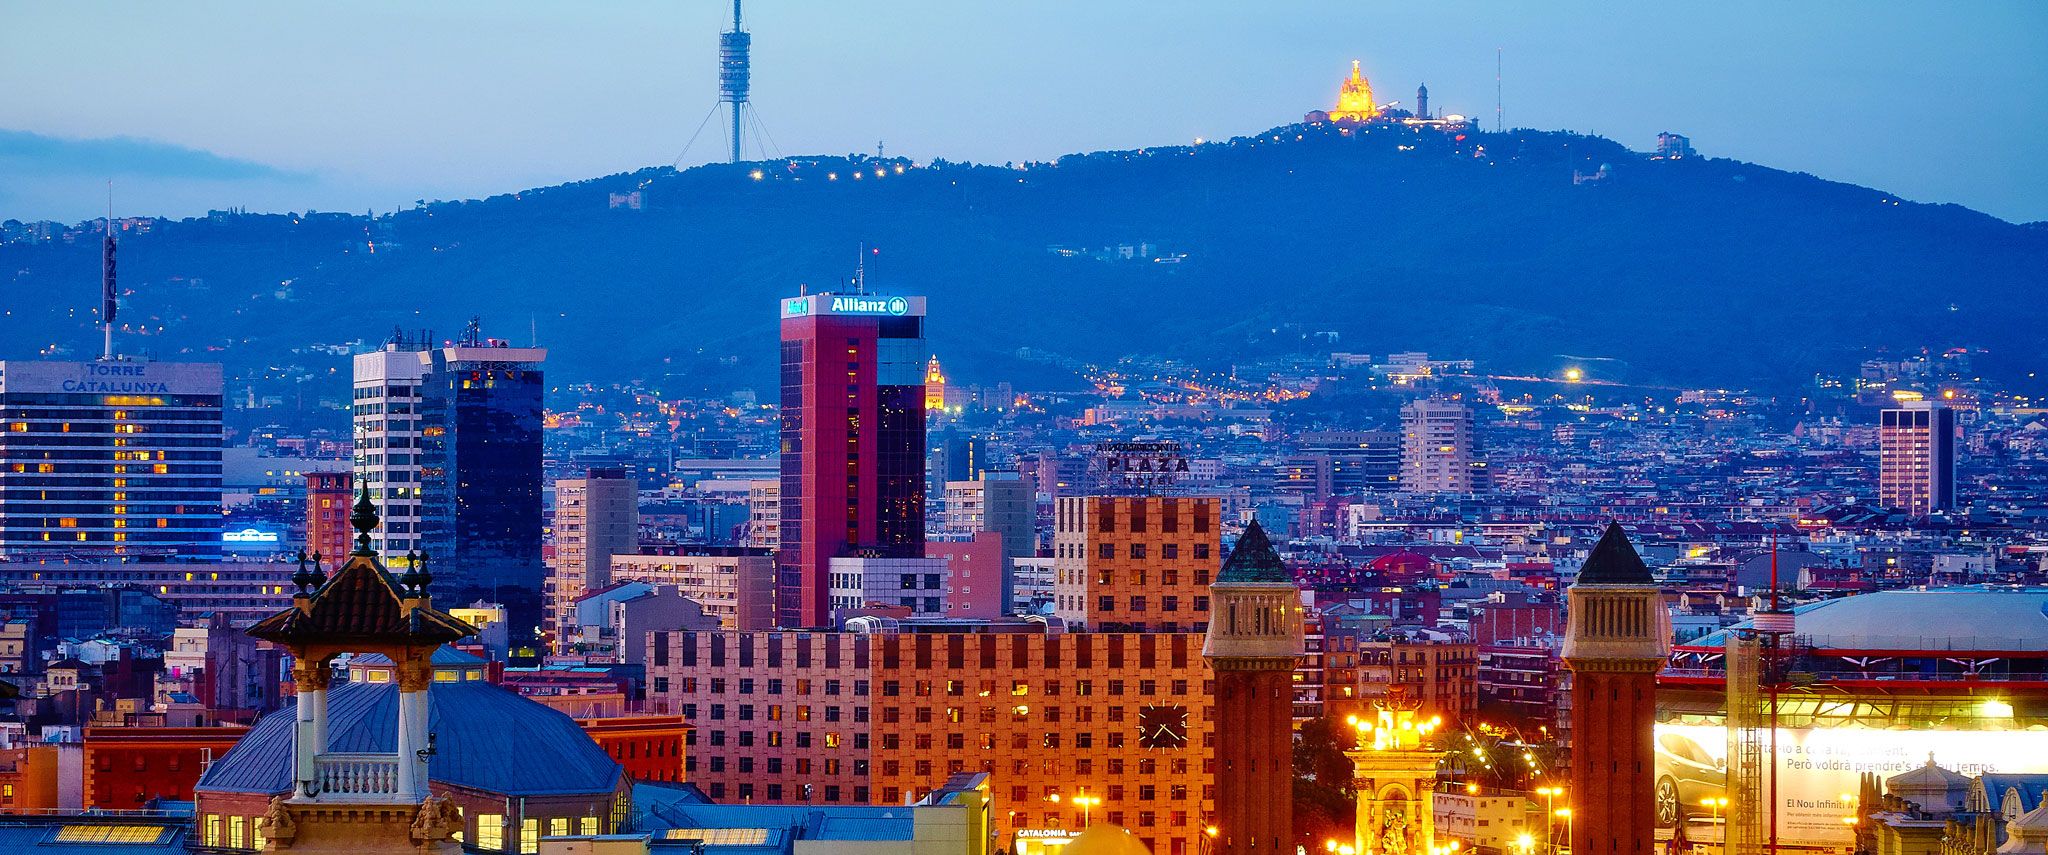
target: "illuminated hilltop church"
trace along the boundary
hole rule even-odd
[[[1458,115],[1435,116],[1429,109],[1429,92],[1425,84],[1418,87],[1413,109],[1403,109],[1395,102],[1382,104],[1375,101],[1371,82],[1362,72],[1360,61],[1353,59],[1350,76],[1341,83],[1336,104],[1333,109],[1309,111],[1303,121],[1308,124],[1330,123],[1344,125],[1375,123],[1398,123],[1407,125],[1462,126],[1466,124],[1466,117]]]
[[[1374,101],[1370,81],[1362,74],[1360,61],[1353,59],[1350,77],[1342,83],[1335,109],[1326,113],[1327,120],[1334,121],[1367,122],[1379,117],[1380,112]]]

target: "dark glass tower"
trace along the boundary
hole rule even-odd
[[[388,565],[404,566],[413,551],[430,554],[434,595],[463,604],[479,597],[504,603],[514,632],[527,633],[539,624],[544,583],[542,483],[543,371],[546,349],[512,347],[501,341],[483,339],[473,325],[461,342],[435,347],[424,341],[393,340],[378,350],[355,356],[355,483],[368,489],[384,518],[372,538]]]
[[[781,550],[778,560],[776,607],[779,626],[825,626],[829,621],[829,559],[857,551],[886,557],[922,557],[924,547],[925,377],[924,298],[824,293],[781,300]]]
[[[422,545],[436,559],[431,566],[439,588],[459,596],[471,588],[494,593],[504,585],[539,592],[546,577],[542,557],[542,471],[543,373],[536,349],[462,345],[427,351],[428,367],[420,389],[422,492],[420,524]],[[511,615],[517,627],[529,626],[519,615]]]

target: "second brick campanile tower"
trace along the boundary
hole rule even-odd
[[[1655,848],[1654,773],[1655,676],[1669,656],[1670,621],[1657,584],[1618,524],[1611,523],[1588,557],[1569,593],[1569,623],[1561,658],[1574,675],[1571,696],[1573,721],[1571,850],[1576,855],[1649,855]]]
[[[1203,654],[1210,663],[1215,679],[1215,852],[1219,855],[1262,855],[1293,852],[1292,801],[1292,676],[1304,646],[1302,593],[1256,520],[1247,528],[1211,586],[1212,605]]]

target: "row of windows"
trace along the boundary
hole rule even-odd
[[[110,491],[104,483],[84,485],[66,485],[59,490],[33,489],[20,485],[22,481],[48,480],[0,477],[0,501],[8,504],[61,501],[119,502],[138,501],[155,501],[188,502],[205,497],[209,491],[203,491],[198,488],[162,490],[132,490]],[[146,484],[151,487],[162,486],[165,479],[150,479]],[[200,502],[204,506],[218,509],[217,502]],[[218,480],[213,485],[218,488]]]
[[[1145,596],[1129,596],[1127,602],[1129,612],[1141,613],[1148,611],[1149,599]],[[1159,612],[1178,612],[1180,607],[1179,597],[1168,595],[1159,598]],[[1112,596],[1098,596],[1097,601],[1097,611],[1103,613],[1112,613],[1116,611],[1116,598]],[[1192,603],[1192,612],[1209,612],[1209,596],[1194,596]]]
[[[940,666],[961,670],[973,656],[985,670],[999,667],[999,660],[1006,660],[1011,668],[1024,669],[1038,662],[1049,671],[1093,668],[1099,655],[1111,670],[1121,670],[1130,663],[1142,669],[1166,666],[1185,669],[1202,642],[1195,633],[1126,634],[1008,635],[919,634],[878,636],[826,634],[815,640],[810,633],[796,633],[793,645],[785,645],[786,633],[682,633],[656,632],[653,647],[653,668],[670,667],[672,657],[684,668],[697,668],[703,658],[713,667],[738,666],[751,669],[764,660],[768,669],[782,669],[790,657],[798,669],[810,668],[820,658],[825,669],[839,669],[850,652],[853,669],[869,669],[872,648],[879,648],[879,667],[889,672],[908,667],[923,670]],[[815,649],[812,641],[823,640],[822,651]]]
[[[1086,506],[1082,502],[1092,502],[1097,532],[1110,533],[1117,531],[1117,505],[1122,502],[1128,508],[1127,531],[1141,533],[1148,531],[1153,509],[1157,509],[1158,530],[1165,533],[1179,532],[1181,512],[1184,507],[1189,509],[1192,531],[1206,534],[1211,528],[1212,501],[1200,499],[1190,501],[1171,498],[1130,498],[1096,497],[1061,502],[1056,510],[1056,528],[1061,531],[1080,531],[1084,529],[1083,516]]]
[[[541,836],[594,835],[601,833],[599,819],[594,816],[572,817],[526,817],[520,820],[515,838],[516,849],[508,849],[508,833],[513,830],[505,814],[475,814],[474,826],[465,820],[463,830],[457,832],[454,839],[460,843],[474,836],[474,848],[494,852],[538,853]],[[201,846],[232,849],[263,850],[267,842],[259,824],[261,818],[253,816],[206,814],[200,825],[200,842]]]
[[[33,394],[9,393],[4,396],[4,416],[10,418],[38,417],[55,418],[103,419],[108,417],[108,407],[122,407],[113,411],[116,418],[139,417],[154,421],[169,418],[209,418],[217,422],[220,418],[221,395],[131,396],[106,396],[91,394]]]
[[[1057,543],[1057,557],[1079,559],[1084,557],[1081,542]],[[1151,554],[1147,543],[1129,543],[1126,550],[1129,559],[1144,560]],[[1098,543],[1095,558],[1109,560],[1117,558],[1117,549],[1115,543]],[[1159,557],[1164,560],[1180,560],[1180,544],[1160,544]],[[1192,544],[1191,552],[1193,560],[1210,560],[1211,549],[1208,543]]]
[[[755,694],[757,686],[765,687],[766,694],[777,695],[783,694],[786,685],[791,686],[795,695],[810,696],[815,688],[821,688],[824,696],[839,696],[847,685],[839,679],[829,679],[817,681],[807,678],[797,678],[786,683],[783,678],[768,678],[764,681],[745,677],[729,682],[727,678],[709,678],[708,685],[713,694],[725,694],[729,685],[736,685],[738,694],[747,695]],[[866,697],[869,693],[869,680],[853,680],[851,684],[852,695]],[[698,691],[699,677],[683,677],[680,683],[682,692],[693,693]],[[667,692],[667,677],[657,677],[657,692]]]
[[[782,721],[786,713],[795,721],[812,721],[814,708],[825,722],[841,721],[843,707],[834,704],[821,706],[769,704],[761,706],[767,721]],[[1154,679],[1137,680],[1134,693],[1126,679],[1105,680],[1105,694],[1114,698],[1133,694],[1144,697],[1160,696],[1161,681]],[[947,680],[942,688],[929,680],[916,680],[910,686],[915,697],[932,697],[936,689],[951,697],[968,696],[965,680]],[[1165,682],[1168,695],[1185,696],[1191,692],[1191,680],[1172,679]],[[1071,682],[1073,696],[1095,696],[1094,680],[1083,679]],[[682,694],[695,695],[701,685],[697,677],[685,677],[676,682]],[[902,682],[888,679],[881,684],[883,697],[903,696]],[[1014,681],[1006,694],[1017,699],[1030,696],[1030,685],[1024,681]],[[1042,685],[1043,696],[1060,697],[1064,682],[1047,680]],[[756,704],[733,704],[739,720],[753,720]],[[653,681],[655,694],[667,694],[671,688],[670,676],[656,676]],[[724,696],[729,684],[722,677],[708,680],[710,693]],[[869,706],[853,706],[850,711],[853,722],[868,722]],[[710,718],[723,720],[726,714],[727,704],[709,704]],[[902,707],[891,706],[883,708],[883,722],[895,722]],[[991,697],[996,691],[994,681],[982,681],[978,697]],[[917,722],[930,721],[933,714],[930,707],[917,707]],[[959,722],[964,714],[962,707],[946,707],[948,719]],[[1041,708],[1049,721],[1059,721],[1060,706]],[[1108,713],[1110,722],[1123,720],[1123,707],[1111,707]],[[752,678],[742,678],[739,694],[752,694]],[[1079,720],[1088,721],[1092,715],[1092,707],[1078,707]],[[696,703],[684,704],[684,715],[694,718],[698,712]],[[984,721],[993,721],[995,706],[983,706]],[[860,681],[858,695],[866,696],[866,681]],[[770,694],[775,694],[779,680],[770,680]],[[1204,692],[1209,692],[1209,681],[1204,681]]]
[[[7,468],[13,473],[94,475],[125,475],[170,474],[174,471],[180,474],[212,474],[218,476],[221,472],[217,453],[210,458],[204,458],[188,464],[148,463],[104,463],[102,456],[94,455],[88,458],[93,462],[79,463],[12,463]],[[212,484],[220,484],[217,477]],[[166,482],[150,482],[161,485]],[[206,486],[200,483],[191,486]]]
[[[961,697],[967,694],[965,680],[946,680],[943,689],[946,696]],[[1072,680],[1072,694],[1078,696],[1090,696],[1094,694],[1094,681],[1088,679]],[[928,697],[933,695],[935,684],[932,680],[916,680],[911,683],[914,696]],[[1125,696],[1128,683],[1123,678],[1106,680],[1106,693],[1111,696]],[[1155,679],[1137,680],[1137,695],[1152,696],[1158,694],[1159,681]],[[882,694],[886,697],[899,697],[903,691],[901,681],[887,680],[882,683]],[[1042,684],[1042,694],[1051,697],[1061,696],[1064,681],[1048,680]],[[1015,697],[1028,696],[1028,682],[1012,680],[1009,694]],[[1187,695],[1189,681],[1184,679],[1170,680],[1171,694]],[[997,685],[995,681],[983,680],[977,696],[988,697],[993,693]],[[1174,667],[1185,667],[1183,663]]]
[[[354,388],[352,397],[356,400],[383,398],[403,398],[416,396],[419,387],[409,386],[363,386]]]
[[[156,447],[222,448],[222,440],[217,429],[201,425],[175,426],[183,430],[129,423],[113,425],[111,435],[86,431],[42,432],[44,427],[55,427],[16,422],[8,424],[9,432],[0,432],[0,448],[20,451],[43,448],[63,448],[141,445]],[[152,436],[137,438],[131,435],[147,432]],[[163,434],[193,434],[189,436],[167,436]],[[26,431],[35,431],[28,435],[20,435]]]
[[[863,785],[846,787],[836,784],[815,784],[809,783],[787,786],[781,783],[769,783],[759,790],[754,783],[740,783],[734,789],[740,802],[746,802],[754,798],[758,792],[765,790],[765,799],[770,802],[783,802],[787,796],[795,796],[798,801],[808,802],[816,800],[833,803],[869,804],[869,787]],[[707,790],[714,801],[727,798],[728,785],[723,782],[712,782]],[[885,792],[885,802],[894,803],[900,798],[899,792],[892,788]],[[843,798],[850,793],[851,799]]]

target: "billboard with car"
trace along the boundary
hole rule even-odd
[[[1791,845],[1838,846],[1850,842],[1852,832],[1842,819],[1853,814],[1856,807],[1843,796],[1857,793],[1861,773],[1873,771],[1885,779],[1926,764],[1930,757],[1941,766],[1970,778],[1989,772],[2048,773],[2048,731],[1978,731],[1847,728],[1802,728],[1778,730],[1778,829],[1781,841]],[[1655,727],[1657,820],[1660,827],[1712,822],[1719,809],[1705,802],[1724,797],[1729,737],[1725,726],[1667,723]]]

